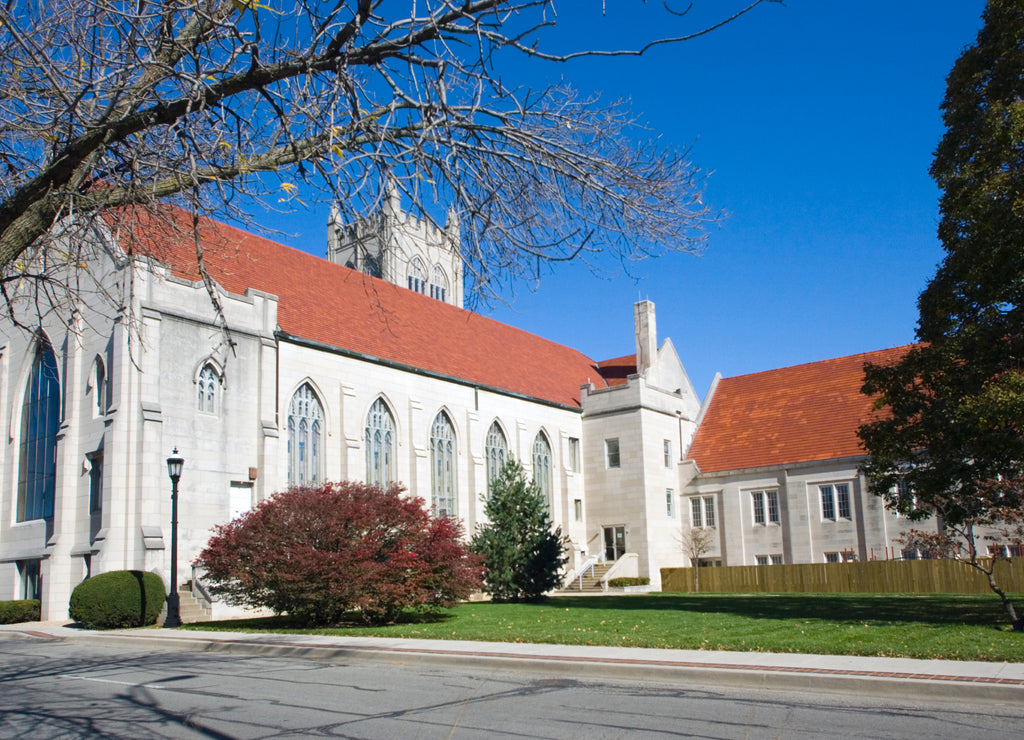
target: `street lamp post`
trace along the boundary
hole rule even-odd
[[[167,611],[163,627],[181,627],[177,578],[177,567],[178,485],[185,460],[179,456],[176,446],[171,456],[166,461],[169,476],[172,482],[171,558],[170,573],[170,587],[167,599]]]

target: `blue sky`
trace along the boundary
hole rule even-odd
[[[698,392],[703,395],[716,372],[731,376],[913,342],[917,297],[943,255],[936,237],[938,191],[927,172],[943,129],[939,109],[950,67],[979,31],[984,0],[859,0],[855,3],[814,0],[788,0],[784,6],[766,5],[714,33],[683,44],[659,48],[639,59],[591,59],[562,64],[523,64],[514,71],[527,83],[564,81],[583,92],[595,91],[610,99],[626,98],[653,130],[681,149],[692,146],[692,161],[711,174],[704,201],[731,214],[721,227],[712,227],[704,256],[674,254],[631,265],[627,276],[614,261],[604,265],[614,274],[594,276],[580,266],[558,265],[536,285],[519,285],[513,303],[482,311],[497,319],[576,348],[597,360],[633,353],[632,304],[640,297],[656,302],[659,338],[671,337]],[[601,17],[599,2],[576,2],[560,14],[558,26],[548,34],[550,45],[566,51],[592,47],[616,48],[677,30],[666,27],[660,1],[606,0],[607,14]],[[326,209],[288,243],[323,255]],[[698,0],[681,31],[745,2]]]

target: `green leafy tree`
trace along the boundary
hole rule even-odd
[[[489,493],[484,502],[484,512],[489,522],[479,526],[469,549],[483,557],[485,568],[484,589],[495,601],[533,601],[543,598],[544,594],[560,585],[562,569],[567,561],[561,530],[553,527],[546,500],[536,483],[527,479],[521,464],[515,460],[508,460],[491,483]]]
[[[950,550],[964,553],[964,562],[985,572],[1016,629],[1024,629],[1024,623],[992,576],[993,564],[979,560],[979,536],[1013,541],[1019,532],[1024,498],[1024,165],[1024,8],[1017,0],[989,0],[975,45],[965,51],[952,69],[942,109],[946,132],[936,151],[931,173],[942,191],[939,233],[946,254],[937,272],[919,298],[918,346],[911,348],[901,361],[889,366],[866,366],[865,393],[878,394],[882,416],[859,431],[871,459],[865,466],[874,493],[884,498],[887,506],[918,520],[938,515]]]

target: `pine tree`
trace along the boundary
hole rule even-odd
[[[919,520],[938,514],[949,537],[956,537],[969,561],[979,568],[976,526],[1002,528],[1003,537],[1020,538],[1024,492],[1024,137],[1024,6],[1017,0],[989,0],[975,45],[964,52],[950,72],[942,108],[946,131],[936,151],[931,173],[941,189],[939,237],[946,252],[937,272],[919,298],[918,344],[893,366],[867,366],[865,392],[880,395],[879,406],[892,415],[861,427],[860,434],[871,460],[864,466],[874,493],[886,499],[886,505]],[[985,572],[1016,627],[1024,628],[992,577],[990,564]]]
[[[483,557],[485,569],[484,590],[496,601],[536,601],[560,584],[562,569],[567,561],[560,528],[553,528],[546,499],[535,482],[528,482],[521,464],[514,459],[506,462],[490,486],[489,494],[484,501],[484,513],[488,521],[478,527],[470,546],[471,551]]]

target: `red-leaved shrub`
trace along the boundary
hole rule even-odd
[[[236,605],[270,609],[302,619],[310,624],[325,625],[340,623],[346,613],[357,609],[368,623],[392,622],[403,609],[450,606],[480,587],[481,565],[462,543],[462,524],[453,518],[433,518],[426,510],[422,498],[402,496],[403,488],[394,484],[387,489],[356,482],[327,483],[319,487],[294,488],[276,494],[236,520],[214,528],[214,535],[193,564],[205,569],[210,591]]]

